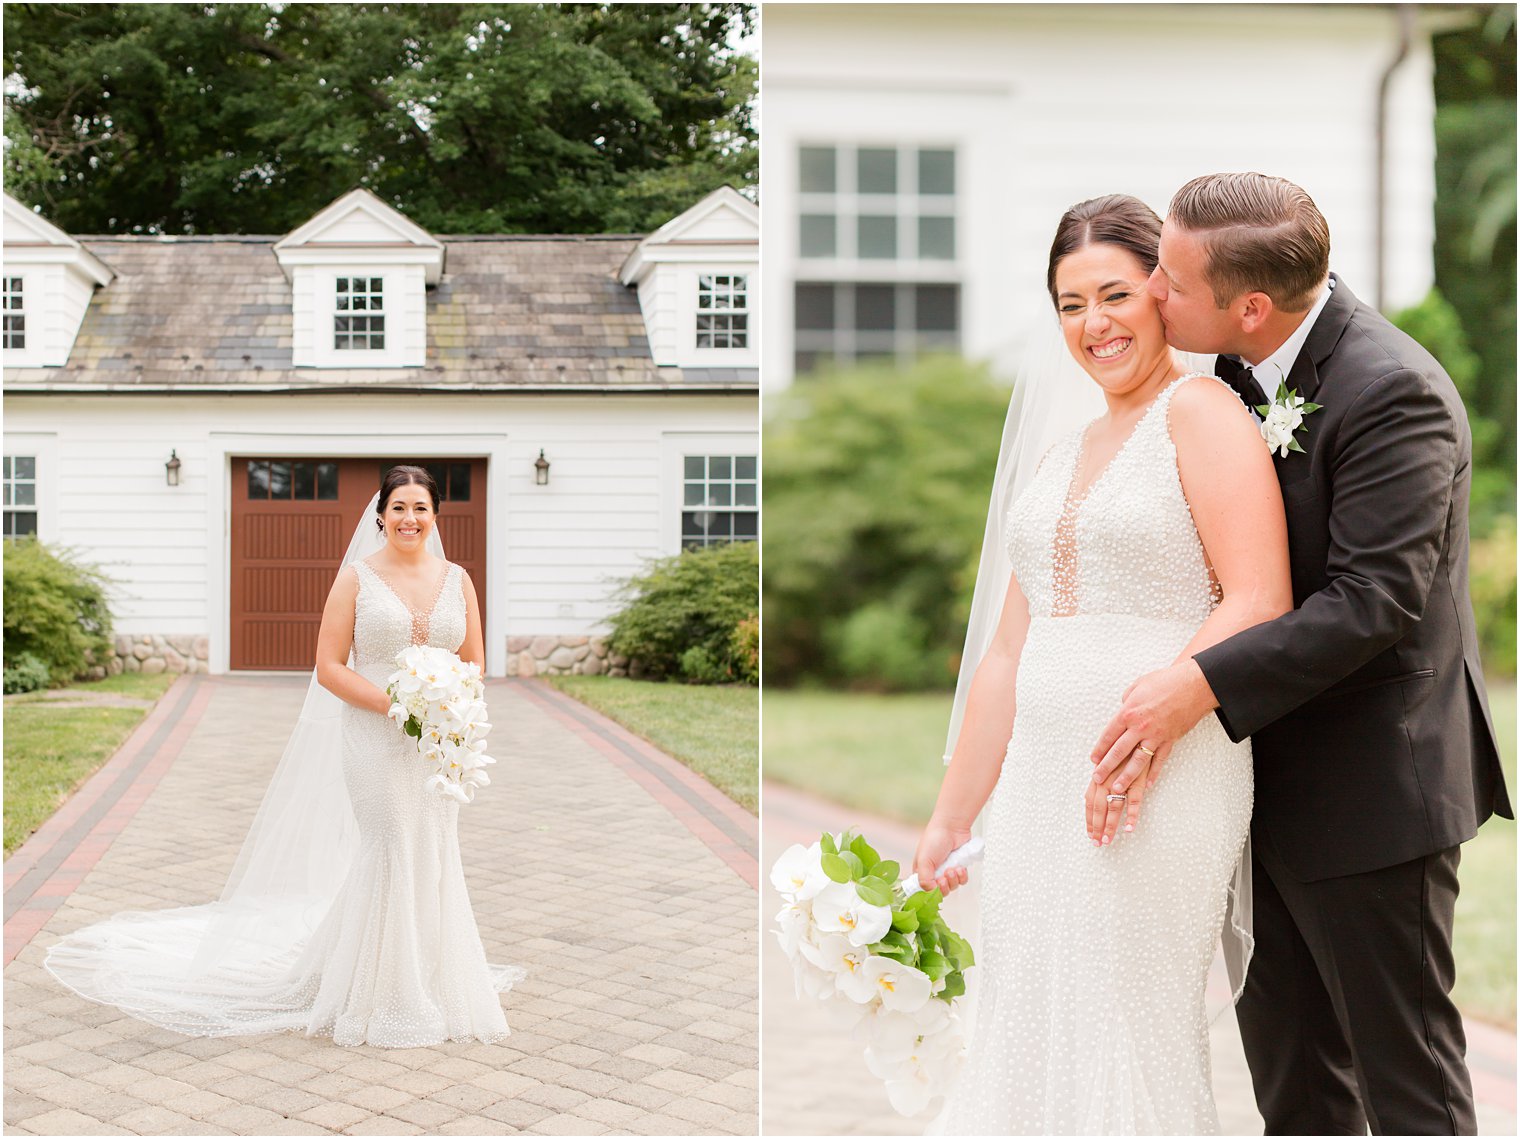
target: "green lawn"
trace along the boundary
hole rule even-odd
[[[783,782],[860,809],[915,825],[923,823],[932,809],[943,770],[940,760],[951,699],[946,693],[892,696],[766,689],[763,704],[766,778]],[[1455,935],[1459,978],[1454,996],[1465,1012],[1508,1027],[1515,1025],[1516,826],[1508,820],[1494,819],[1464,848]],[[1513,680],[1491,682],[1490,695],[1512,797],[1516,797],[1516,688]]]
[[[606,677],[551,676],[544,678],[562,692],[604,714],[676,758],[753,814],[758,808],[759,690],[751,686],[701,686]]]
[[[6,858],[115,752],[134,728],[147,716],[148,708],[116,707],[50,707],[39,692],[6,700],[4,708],[4,851]],[[177,677],[170,674],[146,675],[137,672],[76,685],[70,691],[82,693],[108,693],[152,701],[162,695]]]

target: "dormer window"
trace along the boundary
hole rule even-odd
[[[334,345],[335,350],[383,351],[385,347],[385,325],[383,277],[337,277],[335,284]]]
[[[743,274],[703,274],[698,276],[698,299],[696,321],[696,347],[711,349],[745,349],[748,345],[748,276]]]
[[[3,308],[3,348],[19,350],[26,347],[25,311],[24,306],[24,278],[17,276],[4,277]]]
[[[758,209],[731,187],[721,187],[644,239],[631,252],[618,273],[623,284],[637,287],[652,358],[657,366],[715,370],[758,369],[760,269],[758,251]]]

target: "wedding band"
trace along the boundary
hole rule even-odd
[[[1110,794],[1106,796],[1106,800],[1110,803],[1117,802],[1123,802],[1127,800],[1127,796],[1123,794]]]
[[[1148,759],[1153,759],[1156,753],[1142,744],[1137,744],[1135,750],[1142,752],[1146,755]]]

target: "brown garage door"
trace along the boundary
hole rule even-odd
[[[382,471],[400,461],[426,466],[438,481],[444,500],[438,525],[450,560],[462,565],[476,583],[484,621],[486,506],[486,459],[270,458],[247,456],[232,459],[230,667],[234,669],[308,670],[312,667],[322,607],[357,520],[378,487]]]

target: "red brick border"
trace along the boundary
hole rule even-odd
[[[645,740],[605,716],[536,679],[510,681],[577,736],[596,749],[661,805],[752,888],[758,888],[758,819],[733,802],[698,775]]]
[[[184,676],[175,682],[115,754],[5,862],[4,964],[8,966],[107,851],[170,768],[210,702],[212,688],[197,677]]]

